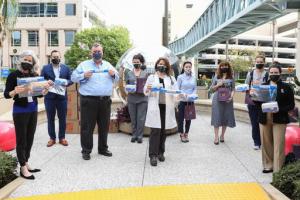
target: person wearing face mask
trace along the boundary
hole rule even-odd
[[[248,112],[251,124],[252,132],[252,137],[254,145],[253,148],[255,150],[259,150],[261,146],[261,142],[259,126],[258,119],[258,113],[259,111],[252,100],[249,94],[249,90],[246,93],[245,103],[247,104]],[[253,85],[260,85],[264,83],[268,80],[268,72],[264,69],[265,65],[265,57],[261,55],[257,55],[255,59],[255,69],[249,72],[248,73],[246,78],[245,83],[249,85],[249,89]]]
[[[279,64],[273,64],[269,69],[269,80],[262,85],[277,85],[277,90],[276,101],[278,105],[279,111],[274,113],[263,113],[261,108],[262,102],[255,102],[256,105],[259,111],[258,118],[262,143],[262,155],[263,173],[278,172],[282,167],[284,163],[285,157],[285,133],[288,122],[289,124],[289,119],[288,112],[295,107],[294,96],[293,90],[288,84],[283,82],[280,77],[282,72]]]
[[[8,99],[12,97],[14,101],[13,108],[13,119],[15,127],[16,137],[16,150],[18,161],[21,167],[20,172],[21,177],[28,179],[36,179],[32,173],[42,171],[39,169],[35,169],[31,167],[28,162],[29,161],[31,149],[33,142],[37,124],[37,116],[38,104],[37,97],[19,97],[19,94],[25,91],[25,86],[17,86],[17,79],[19,78],[34,77],[38,76],[38,69],[37,58],[33,52],[28,50],[23,52],[19,57],[19,59],[16,71],[10,73],[6,81],[6,85],[4,93],[4,97]],[[50,85],[48,81],[47,85],[43,91],[43,94],[46,94]]]
[[[144,89],[145,96],[148,96],[148,105],[145,126],[150,127],[151,129],[149,141],[149,152],[150,162],[151,166],[157,166],[157,159],[161,162],[165,161],[165,157],[164,155],[165,149],[166,133],[166,129],[171,129],[177,126],[175,115],[175,101],[176,95],[167,93],[156,92],[152,91],[152,87],[156,88],[160,86],[166,89],[178,90],[176,80],[171,74],[171,66],[167,58],[160,58],[155,62],[155,67],[156,73],[152,75],[148,76]]]
[[[92,59],[81,62],[77,68],[73,72],[70,79],[74,82],[80,83],[79,91],[80,95],[80,106],[81,110],[80,114],[81,122],[80,131],[82,152],[82,158],[85,160],[90,160],[90,153],[92,152],[93,144],[93,131],[97,122],[98,128],[98,154],[111,157],[112,153],[108,149],[107,140],[109,128],[111,112],[111,96],[113,92],[113,85],[118,82],[119,78],[118,72],[115,69],[111,64],[103,59],[103,47],[98,43],[93,43],[91,50]]]
[[[191,123],[191,120],[185,120],[184,116],[187,105],[191,105],[194,106],[194,102],[187,99],[187,95],[196,94],[197,92],[196,78],[195,77],[192,73],[192,63],[189,61],[185,61],[183,64],[183,68],[181,73],[182,74],[178,76],[177,80],[178,88],[182,91],[186,98],[180,101],[179,105],[178,106],[179,115],[178,122],[178,131],[180,135],[181,142],[185,142],[183,143],[189,142],[189,140],[188,135]],[[185,122],[185,132],[183,127],[184,125],[184,120]]]
[[[137,141],[137,143],[143,143],[143,134],[145,121],[146,117],[148,97],[144,95],[143,89],[148,75],[146,71],[142,69],[142,65],[143,67],[145,63],[144,55],[138,54],[134,55],[132,60],[133,70],[128,70],[130,69],[125,70],[125,83],[129,85],[136,85],[136,91],[128,93],[127,101],[128,103],[128,108],[130,116],[132,129],[132,135],[131,142],[133,143]]]
[[[56,142],[55,123],[55,119],[56,111],[59,121],[59,128],[58,135],[59,143],[64,146],[68,146],[68,142],[65,138],[66,123],[67,103],[67,94],[61,95],[50,91],[44,98],[48,122],[48,134],[50,138],[47,144],[47,147],[52,147]],[[60,51],[54,50],[50,53],[51,63],[43,67],[41,74],[46,80],[50,80],[53,85],[55,80],[56,79],[60,78],[68,80],[67,86],[72,85],[71,78],[71,71],[69,67],[60,62]]]
[[[214,126],[214,131],[215,135],[214,144],[217,145],[221,142],[225,142],[224,137],[227,126],[232,128],[236,126],[233,105],[233,98],[235,86],[232,68],[228,62],[221,62],[218,67],[216,75],[212,82],[211,89],[214,93],[212,103],[211,125]],[[219,137],[219,127],[222,127],[222,130],[220,138]]]

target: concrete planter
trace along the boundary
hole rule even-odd
[[[267,193],[271,200],[291,200],[287,197],[276,188],[270,184],[261,184],[261,185],[266,193]]]
[[[199,97],[199,99],[208,99],[208,89],[204,86],[197,86],[197,93]]]
[[[20,178],[16,178],[16,179],[8,184],[2,188],[0,190],[0,200],[3,200],[9,197],[9,195],[17,189],[20,185],[24,183],[24,179]]]
[[[122,122],[120,123],[119,124],[119,131],[123,133],[129,134],[133,134],[132,133],[131,123],[126,122]],[[176,127],[173,129],[166,130],[166,134],[169,135],[178,133],[177,132],[177,127]],[[149,136],[150,134],[150,128],[146,127],[144,129],[144,136]]]

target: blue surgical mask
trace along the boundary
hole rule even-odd
[[[93,55],[92,55],[94,60],[100,60],[102,57],[102,53],[99,51],[95,52],[94,51]]]

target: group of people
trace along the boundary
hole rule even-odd
[[[157,166],[158,161],[163,162],[165,150],[166,130],[175,128],[177,126],[181,142],[189,142],[189,132],[191,124],[191,120],[195,118],[195,108],[194,101],[187,97],[197,93],[196,79],[192,72],[192,65],[191,61],[185,61],[182,66],[182,71],[176,80],[172,73],[172,68],[167,58],[158,58],[155,64],[155,74],[147,74],[144,55],[138,54],[133,56],[132,63],[133,70],[125,70],[125,85],[136,85],[136,89],[128,93],[128,107],[131,120],[132,130],[131,142],[142,143],[144,127],[150,127],[149,150],[150,166]],[[83,160],[90,160],[90,154],[93,148],[93,131],[97,123],[98,127],[98,153],[111,158],[112,154],[108,149],[107,141],[111,111],[111,98],[114,84],[119,81],[119,74],[111,64],[103,59],[104,55],[102,45],[96,42],[91,49],[91,59],[81,62],[73,72],[60,61],[61,56],[59,52],[55,50],[51,52],[51,63],[43,67],[40,76],[44,77],[47,82],[43,92],[44,98],[48,121],[48,132],[50,139],[47,144],[47,148],[56,144],[55,119],[56,111],[59,121],[58,141],[62,146],[69,146],[65,138],[67,105],[66,90],[64,95],[48,92],[57,78],[67,79],[66,88],[74,83],[79,83],[81,125],[80,130],[81,151]],[[261,107],[262,102],[251,101],[251,90],[246,92],[246,101],[249,112],[255,149],[262,148],[263,172],[266,173],[279,170],[282,166],[284,161],[284,136],[286,125],[289,121],[288,116],[288,111],[294,108],[294,97],[292,89],[280,79],[281,69],[279,65],[272,65],[266,73],[265,69],[265,57],[257,56],[254,70],[248,73],[246,82],[249,86],[262,84],[271,85],[277,85],[277,95],[276,99],[280,110],[276,113],[263,113]],[[37,123],[37,97],[18,97],[20,93],[24,91],[24,86],[17,86],[17,78],[39,76],[37,64],[38,60],[32,51],[25,51],[20,57],[17,70],[8,76],[4,93],[5,98],[13,98],[14,102],[13,109],[13,118],[16,129],[17,147],[17,157],[20,164],[20,175],[27,179],[34,179],[33,173],[41,171],[38,169],[31,168],[28,163]],[[226,127],[236,127],[233,104],[233,99],[235,88],[234,74],[229,62],[220,62],[210,88],[214,93],[212,100],[211,124],[214,128],[214,144],[217,145],[221,142],[225,142],[225,135]],[[175,107],[179,109],[176,117]],[[157,87],[166,92],[157,91]],[[222,131],[219,137],[219,127]],[[180,94],[173,92],[179,90]],[[108,73],[100,73],[104,70]]]

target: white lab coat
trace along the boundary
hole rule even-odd
[[[161,128],[160,112],[159,107],[159,93],[157,92],[151,92],[147,93],[146,91],[148,83],[149,84],[159,84],[159,78],[157,74],[153,74],[148,77],[145,85],[144,90],[145,95],[149,96],[148,101],[148,106],[145,125],[146,127],[155,128]],[[176,94],[172,94],[166,93],[166,116],[165,129],[171,129],[176,127],[177,125],[175,114],[175,100],[177,95]],[[175,78],[172,76],[165,76],[164,79],[165,88],[167,89],[178,90],[178,87]]]

